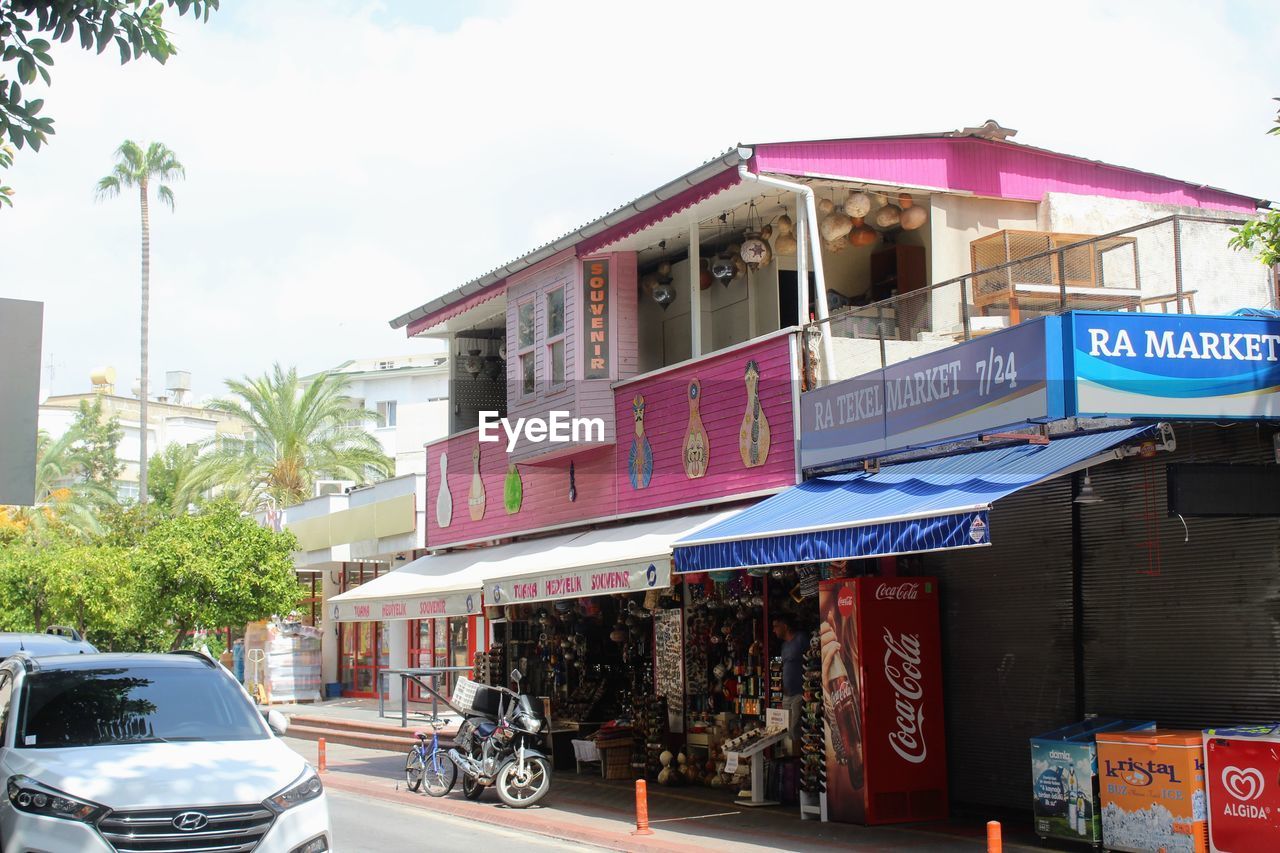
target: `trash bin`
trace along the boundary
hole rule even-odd
[[[1098,732],[1153,730],[1156,723],[1094,717],[1031,739],[1034,826],[1039,838],[1080,842],[1097,846],[1101,841],[1097,752],[1095,738]]]
[[[325,696],[326,699],[335,699],[341,697],[342,689],[342,684],[339,682],[333,682],[324,684]]]

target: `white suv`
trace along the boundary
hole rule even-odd
[[[332,849],[324,786],[309,765],[277,738],[239,684],[219,664],[200,654],[167,654],[94,654],[34,658],[22,653],[0,664],[0,785],[0,845],[5,853],[132,853],[144,851],[217,851],[221,853],[321,853]]]

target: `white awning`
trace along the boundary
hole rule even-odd
[[[336,621],[384,621],[469,615],[481,612],[481,607],[662,589],[671,586],[673,542],[735,515],[739,509],[635,523],[484,548],[426,556],[329,600],[331,618]]]
[[[547,543],[520,561],[505,561],[501,566],[490,562],[484,567],[486,605],[500,605],[643,591],[670,587],[673,542],[711,524],[726,520],[739,511],[731,510],[616,526],[589,531],[554,545]],[[536,541],[521,544],[538,545]]]
[[[556,548],[582,534],[569,534],[493,547],[464,550],[422,557],[356,588],[329,599],[330,617],[335,621],[383,621],[458,616],[480,613],[482,606],[482,590],[488,575],[485,570],[510,570],[510,565],[526,565],[539,550]]]

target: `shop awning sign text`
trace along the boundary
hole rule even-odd
[[[1267,419],[1280,417],[1280,321],[1262,318],[1092,312],[1066,314],[1069,368],[1075,380],[1070,388],[1072,409],[1081,416],[1097,415],[1162,418]]]
[[[1047,318],[1017,325],[1012,328],[804,393],[801,398],[802,464],[806,468],[876,455],[1062,416],[1062,387],[1052,380],[1060,377],[1060,327]]]
[[[646,591],[670,587],[671,561],[669,556],[651,561],[615,566],[494,579],[485,584],[486,605],[499,606],[508,604]]]
[[[461,616],[480,612],[481,590],[475,590],[431,595],[363,601],[335,601],[331,603],[334,621],[386,621]]]

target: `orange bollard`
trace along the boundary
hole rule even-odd
[[[644,779],[640,779],[636,781],[635,795],[636,817],[636,829],[630,834],[635,835],[652,835],[653,831],[649,828],[647,800],[647,784]]]
[[[988,853],[1002,853],[1002,845],[1001,824],[997,821],[989,821],[987,824],[987,849]]]
[[[326,743],[325,738],[322,737],[318,739],[318,765],[317,770],[320,774],[326,772]]]

